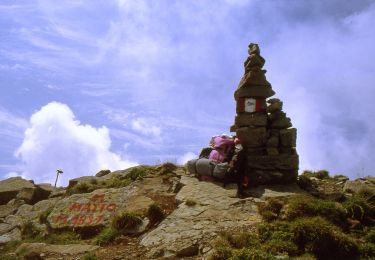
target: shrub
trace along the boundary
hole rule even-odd
[[[165,215],[162,209],[159,205],[155,204],[151,204],[153,205],[150,205],[147,212],[147,216],[150,222],[150,225],[153,226],[161,222],[165,217]]]
[[[375,259],[375,244],[371,243],[363,243],[361,244],[360,244],[359,248],[361,259]]]
[[[277,219],[280,215],[281,210],[283,207],[284,203],[281,199],[275,198],[270,198],[270,199],[265,202],[267,203],[262,204],[258,204],[258,209],[259,213],[265,221],[272,221]]]
[[[157,174],[162,175],[166,174],[171,173],[177,169],[177,166],[174,164],[170,162],[165,162],[167,163],[164,163],[156,168]]]
[[[226,260],[230,258],[232,254],[232,251],[231,247],[229,243],[224,237],[220,236],[214,241],[213,246],[213,252],[208,259],[209,260]]]
[[[139,178],[142,178],[147,176],[148,175],[149,167],[145,166],[139,166],[131,169],[130,171],[126,176],[126,178],[131,180],[134,181]]]
[[[375,228],[373,228],[369,230],[365,238],[366,238],[366,241],[370,243],[374,243],[375,245]]]
[[[323,180],[321,179],[329,178],[329,172],[326,170],[312,171],[307,170],[303,172],[302,175],[308,177],[313,177]]]
[[[111,223],[111,227],[117,230],[122,231],[130,230],[134,229],[141,224],[142,224],[142,219],[138,216],[140,215],[130,212],[124,212],[119,214],[118,214],[113,217]]]
[[[109,244],[111,242],[122,233],[120,231],[113,228],[105,228],[97,235],[94,241],[95,244],[100,246]]]
[[[354,195],[346,200],[343,204],[347,212],[347,217],[360,221],[363,224],[368,225],[373,224],[373,220],[375,219],[375,207],[374,194],[369,191],[365,190],[364,189],[361,193],[357,194]]]
[[[241,249],[233,250],[232,255],[229,259],[232,260],[245,260],[249,259],[264,260],[269,260],[278,259],[267,252],[261,249],[251,248],[243,248]]]
[[[67,194],[69,195],[76,194],[87,193],[91,192],[96,189],[94,188],[97,186],[91,185],[85,182],[82,182],[75,185],[74,186],[67,189]]]
[[[239,249],[246,247],[260,246],[260,243],[259,239],[257,235],[258,234],[246,232],[242,232],[235,234],[231,234],[227,232],[223,232],[222,234],[221,232],[221,237],[227,241],[228,241],[229,245],[234,248]]]
[[[356,259],[359,255],[358,245],[350,238],[338,230],[339,229],[321,217],[314,217],[312,218],[304,218],[294,221],[291,226],[294,234],[294,239],[296,244],[300,250],[311,252],[319,259]]]
[[[191,199],[187,199],[185,203],[187,206],[191,207],[196,205],[198,203],[196,201]]]
[[[97,258],[94,254],[90,253],[89,253],[85,255],[80,259],[85,260],[97,260]]]
[[[24,223],[21,227],[21,235],[23,239],[32,239],[39,236],[40,234],[40,229],[39,231],[33,223],[29,221],[29,222]]]
[[[305,190],[308,190],[312,188],[313,187],[313,183],[312,182],[306,174],[304,175],[299,175],[297,181],[297,185],[298,183],[299,187]]]
[[[118,188],[125,187],[131,184],[132,182],[132,180],[131,179],[126,177],[124,178],[119,175],[116,175],[110,178],[110,179],[105,181],[102,185],[102,187],[107,188]]]
[[[345,208],[340,204],[336,202],[325,200],[315,198],[301,195],[290,198],[290,199],[287,205],[284,209],[284,217],[288,220],[293,220],[300,217],[316,216],[320,216],[325,218],[340,226],[344,227],[347,225],[346,214],[347,214]]]

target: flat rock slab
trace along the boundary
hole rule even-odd
[[[85,254],[89,252],[93,252],[99,249],[99,246],[79,244],[61,245],[54,245],[42,243],[23,243],[17,248],[16,253],[18,255],[27,255],[32,253],[40,255],[43,255],[43,259],[58,259],[58,257],[62,257],[62,259],[69,259],[69,256],[74,256],[76,257]]]
[[[128,187],[124,188],[116,189],[99,189],[91,193],[79,194],[75,194],[69,197],[63,199],[57,202],[54,208],[47,219],[52,229],[56,229],[80,227],[96,227],[106,225],[109,221],[110,217],[118,210],[121,208],[125,208],[125,204],[132,190]]]
[[[236,188],[225,189],[221,186],[208,182],[201,182],[195,178],[182,176],[181,183],[185,185],[176,196],[176,199],[181,202],[177,209],[170,215],[155,229],[145,235],[141,241],[141,245],[153,248],[150,253],[151,258],[156,256],[171,257],[175,256],[184,257],[196,255],[202,252],[206,252],[210,250],[210,241],[217,236],[220,231],[245,228],[260,222],[261,218],[257,211],[256,205],[252,198],[244,199],[235,198]]]
[[[155,198],[161,197],[163,198],[172,197],[174,199],[175,194],[169,191],[173,183],[169,183],[169,181],[164,181],[163,176],[148,178],[134,182],[130,185],[122,188],[100,189],[96,190],[91,193],[75,194],[58,201],[49,215],[47,219],[52,229],[98,227],[107,226],[110,221],[111,217],[119,211],[123,211],[132,212],[144,215],[151,204],[155,203]]]

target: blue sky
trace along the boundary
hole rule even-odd
[[[373,102],[375,94],[375,1],[301,0],[217,0],[187,1],[160,0],[156,1],[130,0],[65,0],[60,1],[42,0],[2,0],[0,4],[0,179],[18,175],[41,182],[53,182],[56,168],[64,169],[60,184],[65,185],[68,179],[77,176],[90,175],[103,168],[118,169],[137,164],[154,164],[166,161],[181,163],[194,156],[205,146],[212,135],[229,132],[235,116],[234,92],[243,74],[243,63],[247,56],[247,47],[250,42],[260,43],[262,56],[266,59],[267,79],[272,85],[277,97],[284,101],[284,109],[298,131],[297,149],[300,155],[300,169],[327,169],[333,174],[341,173],[354,178],[366,175],[374,175],[375,134],[375,120]]]

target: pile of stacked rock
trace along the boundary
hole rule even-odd
[[[236,135],[240,141],[246,154],[247,162],[246,175],[250,176],[251,182],[254,185],[270,183],[287,183],[294,182],[298,174],[298,167],[299,161],[296,149],[296,129],[291,127],[291,121],[282,110],[283,103],[278,99],[274,98],[265,100],[275,94],[265,76],[266,70],[262,69],[265,62],[264,58],[260,56],[260,51],[258,45],[253,43],[249,45],[249,56],[244,64],[245,69],[245,73],[239,84],[238,88],[235,92],[236,108],[237,115],[235,119],[235,123],[231,128],[231,132],[236,132]]]

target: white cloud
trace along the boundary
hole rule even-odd
[[[10,65],[6,64],[0,64],[0,70],[9,71],[15,71],[19,70],[24,69],[24,66],[23,66],[19,64]]]
[[[55,102],[52,102],[43,107],[31,116],[30,123],[30,127],[26,130],[23,142],[16,152],[16,156],[22,159],[25,165],[23,175],[38,182],[53,182],[56,169],[63,169],[64,173],[59,177],[59,185],[67,185],[69,179],[85,175],[91,175],[102,169],[123,169],[135,165],[135,163],[122,159],[120,156],[110,151],[111,141],[109,135],[109,131],[106,127],[96,128],[89,125],[84,125],[77,121],[73,113],[67,105]]]
[[[188,161],[199,157],[196,154],[192,152],[187,152],[177,159],[177,163],[180,165],[183,165]]]
[[[162,131],[160,126],[154,124],[156,123],[152,122],[154,120],[150,120],[143,118],[138,118],[132,121],[132,129],[145,135],[150,135],[155,137],[159,137],[160,136]]]

